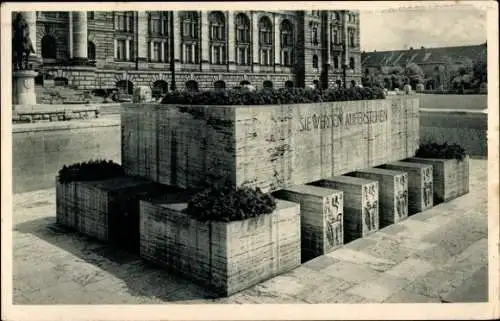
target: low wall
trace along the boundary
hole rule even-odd
[[[419,125],[418,100],[409,96],[382,100],[333,102],[305,104],[255,106],[184,106],[157,104],[124,104],[122,111],[122,161],[127,173],[148,178],[158,182],[183,188],[194,188],[222,177],[230,178],[237,185],[257,186],[266,191],[274,191],[288,186],[303,184],[360,169],[379,165],[413,156],[418,146]]]
[[[439,109],[443,110],[447,109],[451,110],[456,109],[479,110],[487,109],[487,95],[467,95],[445,94],[416,94],[420,102],[420,109]]]
[[[427,109],[420,109],[420,138],[422,142],[431,142],[444,143],[444,142],[460,144],[471,156],[487,156],[487,121],[488,114],[481,111],[465,111],[450,110],[446,111]]]
[[[41,189],[55,187],[55,175],[62,166],[91,159],[101,158],[121,162],[120,121],[119,117],[107,117],[98,119],[63,122],[12,124],[12,137],[13,193],[19,193]]]

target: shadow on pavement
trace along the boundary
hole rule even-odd
[[[143,260],[139,256],[127,252],[121,249],[108,245],[67,229],[57,224],[55,217],[45,217],[17,224],[14,228],[14,231],[31,234],[59,248],[72,254],[90,264],[94,265],[120,279],[126,284],[128,292],[132,295],[159,299],[166,302],[201,300],[207,300],[207,303],[219,296],[185,279],[171,271],[167,271]],[[78,263],[73,263],[76,268]]]

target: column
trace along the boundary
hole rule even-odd
[[[170,37],[171,44],[173,44],[173,48],[174,66],[175,70],[178,70],[180,68],[181,52],[181,30],[180,25],[181,21],[180,20],[179,11],[173,11],[173,24],[172,37]]]
[[[252,63],[253,71],[259,71],[259,36],[258,19],[258,15],[254,12],[252,12],[252,47],[253,51],[252,58]]]
[[[236,40],[235,33],[235,29],[234,12],[232,11],[228,11],[227,13],[226,11],[227,31],[227,53],[228,71],[234,71],[236,66],[235,51],[235,46]]]
[[[130,39],[126,39],[125,46],[125,53],[126,61],[129,61],[130,59]]]
[[[349,52],[348,33],[348,11],[344,11],[343,24],[343,33],[344,53],[344,63],[347,67],[349,64]]]
[[[149,56],[152,62],[154,59],[153,60],[154,56],[154,42],[152,41],[150,41],[149,48],[149,52],[150,50]]]
[[[162,41],[160,47],[160,61],[166,61],[165,56],[165,43],[166,42]]]
[[[281,64],[281,42],[280,21],[279,16],[275,14],[273,18],[274,38],[274,49],[273,47],[274,60],[275,72],[277,67],[279,68]]]
[[[73,12],[73,61],[79,63],[85,64],[87,60],[87,56],[88,52],[87,47],[88,43],[87,26],[87,12],[82,11]]]
[[[68,12],[68,25],[69,29],[68,36],[68,47],[69,51],[68,55],[71,60],[73,57],[73,17],[73,13],[72,12]]]
[[[208,70],[209,68],[210,63],[209,59],[210,51],[209,25],[208,16],[209,12],[207,11],[202,11],[200,12],[201,22],[201,70]]]
[[[147,68],[147,57],[148,57],[147,53],[148,41],[147,43],[148,35],[148,13],[145,11],[138,11],[136,16],[137,28],[137,50],[136,65],[136,69],[140,69]]]
[[[117,53],[118,51],[118,42],[116,38],[114,40],[114,59],[117,59],[118,57]]]

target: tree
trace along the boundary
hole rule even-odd
[[[479,60],[474,64],[473,69],[473,75],[475,79],[479,82],[479,84],[488,82],[487,81],[487,65],[486,61],[482,60]]]
[[[408,77],[410,84],[413,88],[417,85],[415,84],[423,83],[424,77],[424,73],[420,67],[416,64],[415,63],[411,63],[407,65],[405,69],[405,73],[406,77]]]

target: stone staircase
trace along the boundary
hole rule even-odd
[[[103,103],[103,97],[96,96],[91,93],[85,97],[83,90],[74,89],[68,86],[47,87],[41,86],[35,86],[35,91],[37,99],[37,104],[73,104],[96,103]]]

